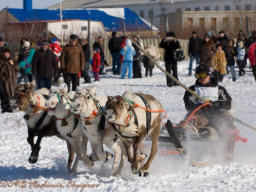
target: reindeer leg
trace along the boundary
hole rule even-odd
[[[137,138],[136,138],[133,144],[133,159],[131,164],[131,168],[133,173],[136,174],[139,172],[139,163],[137,153],[140,142],[139,144],[139,140],[141,139]]]
[[[124,144],[121,140],[120,142],[120,146],[122,151],[121,156],[121,160],[119,164],[119,166],[115,173],[112,175],[116,177],[121,175],[121,171],[124,165],[125,161],[127,158],[127,154],[126,150],[124,146]]]
[[[66,142],[69,154],[68,161],[68,170],[71,171],[71,167],[74,157],[74,151],[70,143],[66,140]]]
[[[111,137],[111,140],[110,140],[106,142],[105,141],[106,146],[107,146],[112,149],[113,149],[114,153],[114,160],[112,165],[112,169],[116,169],[116,168],[118,164],[119,158],[121,154],[121,149],[119,144],[116,140],[115,142]]]
[[[98,140],[99,145],[98,143],[97,154],[98,158],[102,161],[107,161],[108,159],[107,160],[107,155],[105,151],[104,150],[103,145],[104,135],[104,131],[100,131],[99,133]]]
[[[93,161],[90,160],[87,155],[87,150],[88,138],[84,135],[82,135],[82,144],[81,149],[83,157],[83,163],[88,166],[93,166],[94,162],[93,164]]]
[[[28,136],[27,141],[30,145],[31,147],[31,151],[33,151],[34,145],[34,141],[35,131],[32,129],[28,128]]]
[[[151,152],[149,157],[146,163],[141,167],[140,172],[140,176],[143,172],[143,174],[144,177],[148,176],[149,172],[149,167],[157,152],[157,145],[158,139],[160,132],[160,125],[161,124],[157,125],[151,134],[152,136],[152,141]]]
[[[29,163],[32,164],[36,163],[38,161],[39,153],[41,147],[40,146],[41,141],[44,136],[45,135],[42,135],[39,131],[37,141],[35,145],[34,146],[33,151],[32,151],[30,156],[29,159]]]
[[[76,171],[78,164],[79,160],[78,156],[76,156],[75,161],[72,168],[69,172],[74,173],[76,173]]]

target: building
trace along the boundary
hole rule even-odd
[[[248,11],[256,9],[256,0],[216,0],[212,1],[202,0],[131,0],[127,1],[123,0],[124,1],[118,0],[104,0],[100,1],[96,0],[65,0],[62,4],[63,8],[67,9],[74,8],[79,8],[83,9],[88,8],[103,8],[124,7],[129,8],[141,17],[145,19],[149,22],[153,22],[156,27],[160,28],[161,24],[161,16],[168,14],[186,12],[191,12],[191,14],[195,14],[192,12],[205,11],[203,12],[214,11],[244,11],[242,10]],[[57,9],[59,6],[59,4],[49,7],[51,9]]]

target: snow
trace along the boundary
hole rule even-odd
[[[104,8],[94,9],[90,8],[86,10],[96,10],[101,11],[107,14],[108,15],[115,17],[122,18],[120,19],[125,19],[125,12],[124,8]]]
[[[96,162],[94,166],[90,168],[86,167],[80,162],[78,166],[77,174],[72,174],[67,171],[67,151],[65,142],[55,137],[42,139],[39,161],[35,164],[29,164],[28,159],[30,152],[30,147],[26,140],[27,136],[27,130],[22,111],[17,113],[8,113],[0,114],[0,192],[21,191],[31,192],[40,191],[100,191],[139,191],[137,192],[156,191],[198,192],[205,191],[209,192],[238,191],[256,191],[256,167],[255,142],[256,133],[240,124],[236,124],[241,133],[241,136],[248,138],[248,143],[237,142],[235,148],[235,158],[233,163],[221,164],[217,164],[202,168],[194,167],[178,155],[162,155],[162,149],[174,149],[166,146],[166,143],[159,142],[159,150],[151,166],[150,174],[147,178],[140,177],[131,173],[130,165],[127,161],[122,172],[122,176],[117,178],[111,176],[111,168],[112,160],[106,163]],[[94,83],[99,85],[97,93],[109,95],[121,95],[124,91],[129,90],[151,94],[160,100],[168,114],[168,118],[177,123],[184,118],[186,113],[183,101],[184,89],[181,87],[166,87],[166,82],[165,75],[154,67],[153,77],[144,77],[141,79],[127,79],[121,80],[120,77],[109,74],[102,76],[100,82]],[[256,105],[255,101],[256,89],[255,90],[256,83],[252,77],[252,73],[248,67],[244,77],[238,77],[237,82],[232,82],[231,76],[227,75],[221,85],[224,86],[233,98],[233,102],[236,107],[236,117],[254,126],[256,125],[255,111]],[[188,86],[192,85],[196,79],[192,76],[188,78],[188,61],[178,63],[179,78],[181,82]],[[195,148],[190,151],[190,155],[199,160],[203,160],[203,154],[209,152],[208,148],[209,144],[197,142],[191,144],[190,148]],[[145,141],[147,152],[150,148],[150,141]],[[95,184],[99,187],[91,188],[85,187],[89,184]],[[166,130],[162,128],[161,135],[166,134]],[[9,181],[9,187],[4,187],[7,183],[2,181]],[[86,87],[86,84],[81,84],[81,87]],[[88,147],[88,153],[90,153],[90,147]],[[55,187],[50,187],[50,185],[55,185]],[[36,185],[36,183],[43,186]]]

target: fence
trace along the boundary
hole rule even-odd
[[[152,39],[148,38],[150,39],[141,39],[140,42],[142,48],[143,48],[149,45],[152,45],[156,47],[159,47],[159,42],[160,44],[161,39]],[[104,43],[104,50],[105,58],[108,64],[111,65],[112,65],[112,57],[108,49],[108,40],[105,40]],[[184,52],[185,56],[185,59],[188,59],[188,44],[189,40],[185,39],[179,39],[179,42],[181,46],[181,48]],[[161,61],[163,61],[164,51],[162,50],[164,49],[158,48],[161,49]],[[91,46],[90,44],[91,50],[91,54],[92,52],[92,46],[94,42],[91,42]]]

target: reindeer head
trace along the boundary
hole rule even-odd
[[[32,99],[34,94],[35,96],[35,82],[31,82],[33,83],[25,83],[18,84],[16,88],[14,93],[14,97],[10,100],[10,105],[12,108],[14,112],[21,111],[25,111],[28,107],[30,103],[31,105]]]
[[[108,100],[106,104],[106,117],[110,123],[114,123],[120,125],[120,126],[124,126],[126,122],[127,116],[129,115],[129,111],[128,111],[130,106],[129,104],[123,97],[119,96],[111,97],[113,96],[108,96]]]
[[[49,98],[46,102],[45,105],[48,109],[49,111],[49,115],[54,115],[55,113],[55,111],[58,106],[63,108],[64,110],[68,110],[70,109],[70,105],[71,101],[69,100],[73,99],[75,92],[71,92],[67,93],[68,89],[67,85],[65,85],[63,89],[51,89],[50,91]]]
[[[96,107],[95,104],[97,101],[95,100],[96,90],[97,87],[95,86],[87,89],[83,89],[77,90],[77,91],[74,97],[74,101],[72,102],[71,107],[72,111],[76,114],[80,114],[84,117],[90,117],[91,113],[92,114]]]

